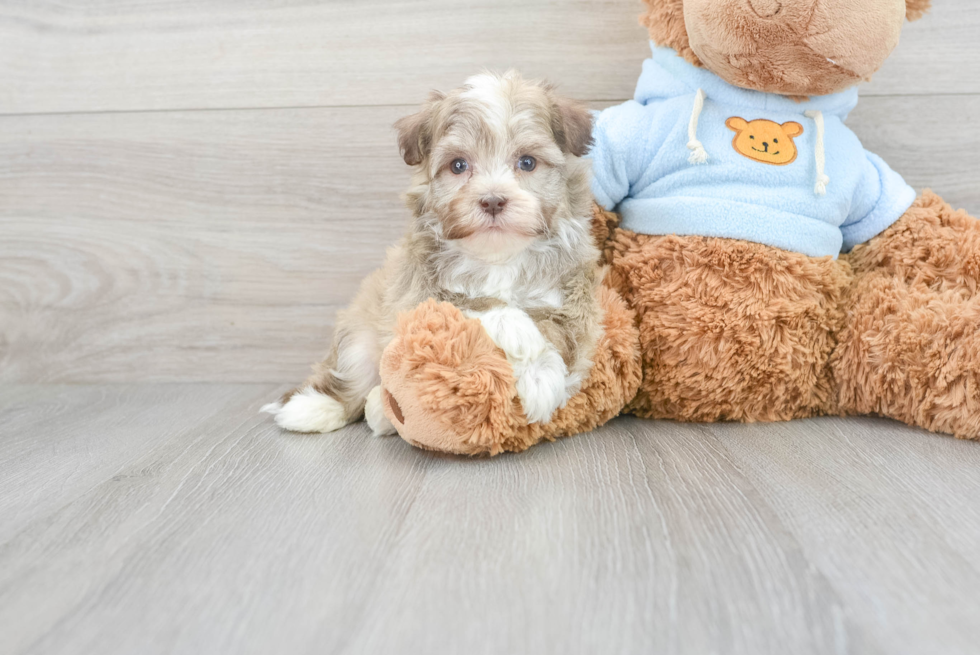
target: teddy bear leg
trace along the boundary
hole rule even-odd
[[[828,364],[843,317],[840,300],[851,280],[849,267],[830,258],[818,259],[744,241],[701,237],[647,236],[616,228],[605,250],[611,281],[638,315],[644,378],[640,391],[628,410],[645,418],[698,422],[731,421],[775,421],[806,417],[831,411],[834,387]]]
[[[962,211],[955,211],[936,195],[926,191],[904,217],[885,232],[847,256],[857,276],[844,301],[848,319],[838,338],[838,346],[830,362],[838,388],[840,413],[882,415],[933,431],[970,439],[980,439],[980,265],[980,222]]]

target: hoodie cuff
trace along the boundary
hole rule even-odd
[[[885,231],[901,218],[915,202],[917,195],[914,189],[908,185],[896,175],[897,180],[885,176],[882,181],[882,202],[866,217],[859,222],[841,229],[844,238],[842,252],[850,252],[855,246],[865,243]]]

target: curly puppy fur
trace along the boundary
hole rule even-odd
[[[385,413],[406,441],[424,449],[466,455],[497,455],[504,452],[521,452],[537,444],[588,431],[612,419],[635,394],[640,384],[640,360],[634,315],[611,289],[604,287],[598,292],[603,314],[603,332],[595,349],[593,369],[581,390],[545,424],[528,424],[520,404],[511,367],[476,320],[468,319],[451,304],[430,301],[400,318],[395,338],[382,358],[382,376],[385,381]]]

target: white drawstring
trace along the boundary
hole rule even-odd
[[[830,178],[825,172],[826,165],[825,142],[825,126],[824,117],[821,111],[815,110],[809,110],[805,112],[805,116],[814,120],[817,128],[816,145],[816,156],[817,178],[815,186],[815,193],[823,197],[827,192],[827,187],[831,182]]]
[[[686,146],[692,151],[689,157],[689,162],[694,165],[699,165],[704,164],[709,160],[709,156],[702,143],[697,137],[699,119],[704,107],[705,98],[705,94],[703,90],[699,88],[696,95],[692,114],[689,126],[689,142]]]

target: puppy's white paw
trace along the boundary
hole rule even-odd
[[[555,411],[565,405],[569,398],[567,383],[567,368],[559,353],[551,348],[545,353],[515,370],[518,377],[516,387],[529,424],[549,422]]]
[[[380,385],[373,388],[367,398],[365,408],[365,415],[366,421],[376,437],[393,436],[397,434],[397,431],[392,423],[388,419],[385,414],[383,408],[382,389]]]
[[[581,384],[579,379],[569,377],[567,368],[559,353],[549,344],[533,321],[525,311],[511,307],[504,307],[470,315],[479,320],[494,343],[503,350],[513,368],[517,383],[517,391],[529,423],[547,423],[556,410],[563,407]]]
[[[504,351],[511,362],[523,362],[536,358],[549,349],[549,345],[531,318],[522,310],[510,307],[503,307],[490,310],[476,315],[479,319],[493,342]]]
[[[311,388],[307,388],[293,396],[285,405],[281,405],[276,408],[276,404],[266,406],[262,410],[274,415],[276,423],[285,430],[301,433],[326,433],[335,431],[344,427],[347,423],[343,406],[336,400]]]

